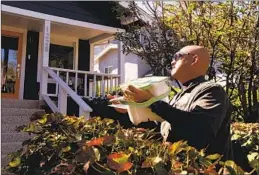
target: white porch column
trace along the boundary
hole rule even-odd
[[[119,40],[118,47],[118,74],[120,75],[120,79],[119,84],[122,83],[126,82],[125,81],[125,55],[123,53],[123,43],[120,41]]]
[[[90,42],[90,58],[89,62],[90,60],[89,71],[92,72],[94,71],[94,44],[91,44]]]
[[[78,54],[79,56],[78,49],[78,42],[74,42],[73,44],[74,48],[74,56],[73,54],[74,60],[74,70],[78,70]]]
[[[49,20],[45,20],[43,26],[43,35],[42,52],[42,64],[40,65],[48,67],[49,65],[49,54],[50,42],[50,38],[51,22]],[[47,89],[48,77],[48,73],[42,69],[40,85],[41,95],[43,94],[47,94]]]

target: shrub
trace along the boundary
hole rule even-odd
[[[17,127],[17,130],[33,134],[32,138],[23,142],[23,148],[9,155],[11,160],[5,169],[10,172],[18,174],[44,175],[95,174],[99,173],[104,174],[194,174],[221,174],[227,171],[231,174],[244,174],[243,170],[232,161],[222,162],[220,154],[209,155],[205,155],[204,150],[199,151],[194,148],[189,146],[185,141],[180,141],[173,143],[163,143],[159,133],[150,130],[139,128],[135,128],[125,129],[111,119],[103,119],[96,117],[86,120],[82,117],[67,116],[63,116],[59,114],[46,114],[41,118],[34,120],[26,126]]]
[[[231,125],[231,140],[240,144],[243,149],[244,152],[247,157],[249,163],[251,167],[257,169],[257,174],[259,174],[259,123],[248,123],[236,122]]]

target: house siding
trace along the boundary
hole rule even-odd
[[[19,8],[33,11],[56,16],[72,19],[97,24],[113,27],[121,27],[120,22],[116,17],[115,13],[112,9],[114,5],[114,2],[104,1],[1,1],[2,4]]]
[[[127,54],[129,55],[125,55],[125,82],[138,78],[142,77],[151,69],[149,65],[143,60],[136,55],[132,54]],[[99,59],[98,63],[96,60],[95,62],[94,71],[100,72],[103,73],[105,72],[105,67],[112,66],[113,66],[113,69],[112,74],[117,74],[118,72],[118,51],[117,49],[113,49],[113,50],[108,51],[105,55],[100,58]]]
[[[103,73],[105,72],[105,67],[113,66],[112,67],[112,74],[118,74],[118,50],[116,49],[112,49],[101,58],[100,57],[99,64],[99,70],[95,70],[100,72]]]

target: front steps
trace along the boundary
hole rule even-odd
[[[8,162],[7,154],[8,154],[17,150],[22,147],[22,142],[31,137],[26,133],[19,133],[15,131],[16,127],[19,126],[28,124],[30,122],[30,118],[33,113],[38,112],[46,112],[42,109],[40,109],[41,101],[35,100],[23,100],[5,99],[1,99],[1,167],[4,167]],[[7,175],[8,173],[1,172],[3,173],[1,174],[5,174]]]

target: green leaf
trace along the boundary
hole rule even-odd
[[[179,141],[174,143],[169,147],[169,154],[171,155],[175,155],[183,150],[183,146],[185,146],[186,142],[185,142],[182,140]]]
[[[206,156],[207,159],[214,160],[220,159],[222,156],[219,154],[214,154]]]
[[[247,157],[249,161],[250,162],[256,159],[257,158],[258,160],[259,156],[258,158],[259,154],[259,153],[255,152],[248,154]]]
[[[199,162],[205,166],[206,167],[208,167],[212,164],[210,160],[209,162],[209,160],[205,158],[200,156],[199,158]]]
[[[229,160],[225,162],[225,165],[228,170],[229,171],[231,175],[242,174],[244,174],[244,172],[240,167],[236,165],[234,161],[231,161]]]
[[[17,167],[21,164],[21,160],[20,157],[18,157],[14,158],[10,163],[9,161],[9,166],[15,168],[13,167]]]
[[[44,115],[44,117],[38,120],[38,123],[42,124],[46,124],[47,120],[48,120],[46,115],[45,117]]]
[[[95,160],[98,161],[100,161],[101,156],[100,152],[97,148],[93,148],[95,156]]]
[[[253,161],[249,162],[250,166],[256,170],[257,174],[259,174],[259,159],[254,159],[256,160],[251,160]]]
[[[242,136],[235,134],[233,136],[232,134],[231,140],[237,140]]]
[[[64,147],[66,148],[62,148],[62,152],[69,152],[71,149],[71,147],[69,146]]]

